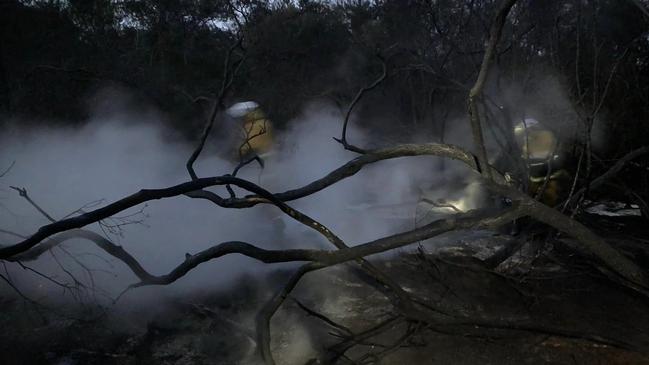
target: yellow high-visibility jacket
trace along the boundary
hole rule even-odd
[[[238,146],[238,153],[240,157],[252,156],[253,154],[262,155],[270,151],[273,146],[273,138],[272,123],[266,117],[259,107],[250,111],[244,115],[240,142]]]
[[[515,127],[514,133],[522,153],[522,158],[528,162],[529,173],[528,194],[532,196],[540,195],[540,200],[547,205],[554,206],[560,202],[565,196],[568,191],[568,186],[570,182],[570,173],[565,168],[559,158],[561,154],[558,138],[553,132],[543,127],[538,121],[531,119],[526,119],[526,123],[521,123]],[[549,176],[548,169],[550,170]]]

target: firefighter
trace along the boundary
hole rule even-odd
[[[230,136],[230,157],[238,163],[256,160],[262,169],[259,173],[257,184],[261,184],[262,173],[276,141],[273,137],[273,125],[257,103],[253,101],[238,102],[226,110],[226,114],[230,117],[230,124],[227,131]],[[286,244],[287,240],[283,218],[283,213],[275,207],[262,205],[259,209],[263,218],[258,222],[260,232],[265,232],[261,235],[273,240],[277,244]]]
[[[531,118],[526,118],[514,127],[514,135],[521,152],[521,158],[525,162],[527,177],[526,189],[529,195],[533,197],[539,197],[539,200],[549,206],[556,206],[566,194],[570,181],[570,175],[567,171],[565,157],[558,139],[554,132],[542,125],[538,120]]]
[[[232,153],[237,160],[242,161],[255,157],[259,157],[261,159],[269,153],[274,144],[272,123],[268,119],[257,103],[253,101],[247,101],[234,104],[227,110],[227,114],[234,120],[233,130],[236,134],[233,140],[233,149]]]

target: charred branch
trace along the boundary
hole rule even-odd
[[[384,59],[379,54],[378,57],[381,63],[382,70],[381,74],[377,79],[367,86],[360,89],[353,100],[350,102],[345,115],[340,139],[334,138],[337,142],[342,144],[345,149],[354,152],[361,154],[367,153],[367,151],[361,148],[355,146],[347,141],[347,129],[350,118],[354,108],[358,102],[362,99],[363,95],[375,88],[384,81],[387,75],[387,66]]]
[[[221,88],[213,107],[211,114],[206,123],[197,147],[189,158],[186,164],[186,168],[192,180],[198,179],[193,166],[195,162],[200,155],[204,147],[206,141],[212,129],[219,112],[224,109],[224,100],[233,82],[237,72],[245,59],[243,57],[231,64],[231,58],[234,52],[237,48],[241,48],[242,38],[238,38],[236,42],[228,49],[224,63],[224,70]]]
[[[492,174],[488,166],[488,160],[485,146],[478,105],[478,100],[481,98],[488,74],[495,57],[496,52],[496,48],[499,42],[506,19],[516,0],[505,0],[501,4],[493,21],[490,31],[489,41],[486,47],[484,56],[477,79],[468,96],[468,106],[473,138],[474,144],[477,154],[477,159],[479,163],[478,170],[484,177],[490,179]]]

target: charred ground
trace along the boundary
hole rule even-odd
[[[272,348],[279,363],[306,363],[310,361],[350,363],[491,364],[642,364],[649,363],[649,344],[647,299],[614,284],[592,268],[592,261],[572,254],[569,242],[544,238],[546,245],[540,252],[534,252],[529,245],[535,238],[525,235],[514,238],[489,231],[456,233],[442,238],[443,244],[423,243],[417,250],[377,261],[377,266],[400,282],[403,288],[424,304],[433,305],[457,316],[458,322],[450,326],[403,318],[393,307],[383,294],[357,278],[348,265],[326,270],[306,278],[291,295],[271,324],[274,335]],[[243,276],[228,289],[219,291],[208,290],[161,301],[156,307],[137,311],[107,311],[101,307],[66,308],[64,313],[38,312],[15,299],[2,302],[2,325],[15,330],[2,332],[3,362],[7,364],[224,364],[257,363],[255,326],[251,316],[260,310],[278,283],[287,280],[290,271],[278,270],[265,277]],[[620,249],[643,260],[647,257],[646,249],[637,250],[649,231],[640,219],[632,217],[616,218],[589,215],[581,217],[593,224],[597,232]],[[525,243],[522,251],[496,266],[494,259],[513,240]],[[85,312],[86,317],[77,319],[65,315],[76,316]]]

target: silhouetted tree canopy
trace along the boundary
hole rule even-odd
[[[439,0],[435,1],[411,0],[269,1],[265,0],[213,1],[191,0],[176,1],[46,0],[25,1],[9,0],[0,4],[0,110],[8,119],[22,123],[84,123],[97,100],[110,98],[111,93],[97,93],[108,88],[129,94],[127,107],[153,105],[168,114],[167,122],[190,137],[198,134],[207,108],[195,98],[217,96],[228,48],[241,38],[241,47],[234,52],[237,59],[245,58],[226,104],[241,100],[257,100],[281,129],[310,102],[322,100],[345,107],[359,88],[372,82],[381,72],[381,61],[387,64],[387,80],[366,96],[356,109],[359,124],[397,139],[410,139],[414,133],[428,140],[443,140],[448,123],[465,115],[464,104],[468,86],[476,76],[495,7],[495,1]],[[614,158],[649,141],[647,122],[649,118],[649,20],[632,1],[600,0],[528,1],[520,2],[508,20],[487,90],[492,108],[497,104],[508,108],[511,120],[532,112],[547,120],[565,115],[565,105],[557,106],[544,83],[551,78],[565,91],[570,117],[599,123],[608,146],[601,158]]]

